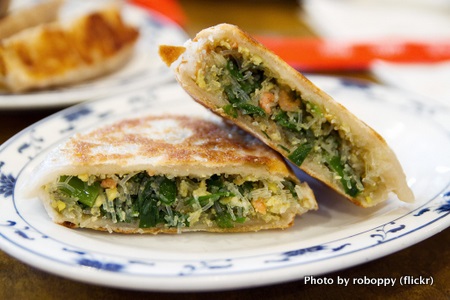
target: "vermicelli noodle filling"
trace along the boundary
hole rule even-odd
[[[368,153],[359,150],[352,146],[352,139],[345,127],[337,125],[332,115],[325,109],[305,99],[299,91],[290,88],[268,70],[257,56],[251,54],[243,49],[230,46],[227,42],[221,41],[219,45],[212,47],[198,68],[196,82],[199,87],[216,95],[223,104],[220,108],[232,118],[244,118],[277,146],[277,150],[282,153],[294,163],[299,166],[307,159],[322,165],[332,173],[336,181],[340,182],[345,193],[353,198],[364,192],[365,200],[370,202],[371,191],[376,189],[376,185],[379,178],[373,173],[368,178],[365,163]]]
[[[151,176],[145,172],[124,175],[80,176],[61,176],[57,181],[46,186],[47,191],[51,194],[51,205],[65,216],[78,219],[82,216],[88,216],[87,223],[96,219],[106,219],[115,222],[138,223],[140,228],[148,228],[157,226],[170,227],[189,227],[197,223],[209,226],[214,224],[221,228],[231,228],[257,219],[266,222],[280,219],[282,214],[289,210],[295,211],[304,207],[312,207],[312,204],[298,202],[298,197],[302,198],[300,186],[288,179],[279,181],[263,180],[237,175],[218,174],[208,178]]]

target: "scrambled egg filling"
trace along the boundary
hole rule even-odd
[[[326,108],[317,105],[303,98],[299,91],[291,89],[265,67],[262,59],[243,48],[232,48],[228,43],[222,43],[211,49],[200,63],[196,76],[196,82],[199,87],[216,95],[219,100],[219,107],[227,114],[234,118],[240,117],[259,130],[270,140],[278,146],[280,152],[284,154],[294,163],[300,166],[307,158],[329,170],[336,181],[341,183],[345,193],[354,198],[363,192],[370,197],[370,191],[376,189],[377,176],[368,177],[365,162],[368,154],[352,146],[352,138],[347,128],[343,125],[337,125],[335,118]]]
[[[218,174],[208,178],[152,176],[145,172],[133,173],[135,174],[92,176],[83,175],[77,176],[62,176],[55,182],[46,186],[47,191],[52,195],[52,207],[65,216],[79,218],[95,220],[101,218],[116,222],[138,223],[140,228],[144,228],[160,226],[171,227],[189,227],[198,224],[209,226],[215,225],[224,228],[231,228],[247,222],[256,220],[267,222],[280,219],[285,212],[289,210],[296,212],[300,210],[303,205],[302,200],[301,189],[291,180],[276,181],[258,180],[252,176],[244,177],[237,175]]]

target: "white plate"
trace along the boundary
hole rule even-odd
[[[133,5],[124,4],[122,14],[125,20],[139,28],[140,34],[133,56],[125,66],[110,74],[74,85],[17,94],[10,94],[0,90],[0,109],[20,109],[64,107],[90,99],[97,98],[129,91],[139,88],[157,85],[173,79],[173,74],[158,56],[158,48],[159,44],[168,44],[182,45],[188,38],[186,33],[177,25],[156,12],[145,10]],[[106,1],[99,0],[91,1],[67,0],[60,12],[61,20],[67,20],[101,5]],[[30,2],[34,3],[40,1],[26,0],[19,0],[19,2]]]
[[[125,235],[70,229],[52,223],[37,198],[25,198],[19,188],[32,174],[32,170],[49,150],[75,132],[121,118],[135,116],[141,113],[208,113],[201,107],[192,101],[176,83],[81,104],[62,111],[22,131],[0,147],[0,249],[26,263],[54,274],[94,284],[142,290],[219,290],[262,285],[300,279],[307,275],[318,275],[342,269],[387,255],[425,239],[450,226],[450,157],[447,152],[450,147],[449,113],[420,98],[379,86],[329,77],[311,77],[311,79],[379,131],[387,140],[399,157],[417,199],[416,204],[406,204],[393,198],[376,208],[364,209],[355,206],[316,182],[311,183],[317,194],[320,209],[297,218],[294,227],[287,230],[231,234],[190,233],[178,235]]]

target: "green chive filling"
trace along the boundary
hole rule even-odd
[[[298,205],[297,192],[295,183],[289,180],[279,181],[259,180],[249,177],[244,178],[238,175],[215,175],[209,178],[151,176],[144,172],[133,174],[105,176],[61,176],[54,184],[50,184],[45,188],[52,194],[52,206],[65,216],[111,220],[115,223],[137,223],[139,228],[168,227],[189,227],[195,224],[199,224],[210,227],[214,225],[223,228],[232,228],[239,224],[243,224],[251,220],[258,219],[268,222],[274,219],[280,218],[283,212]],[[254,208],[254,202],[261,202]]]
[[[365,173],[365,168],[361,154],[355,152],[350,142],[346,140],[344,132],[333,124],[332,119],[324,109],[303,98],[300,92],[293,90],[272,76],[259,59],[253,59],[244,51],[240,52],[236,49],[230,49],[225,44],[215,48],[210,54],[210,61],[205,60],[203,67],[197,74],[197,84],[210,92],[216,93],[223,99],[225,104],[221,107],[226,114],[233,118],[241,117],[249,119],[249,123],[257,125],[262,133],[279,147],[279,151],[284,154],[296,165],[301,166],[306,159],[310,159],[326,167],[342,185],[345,193],[352,197],[358,196],[365,188],[362,183]]]

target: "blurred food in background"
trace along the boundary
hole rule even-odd
[[[2,0],[0,3],[0,39],[3,39],[13,35],[25,29],[51,22],[56,21],[58,17],[59,10],[64,0],[51,0],[37,3],[31,6],[15,9],[10,9],[11,0]]]
[[[3,17],[9,20],[17,18],[17,22],[6,22],[10,27],[9,36],[0,41],[0,82],[7,91],[16,93],[34,89],[39,89],[76,83],[97,77],[115,71],[124,65],[133,53],[133,48],[139,36],[138,29],[125,23],[122,18],[119,6],[110,4],[99,9],[78,15],[69,21],[58,19],[59,8],[63,1],[49,1],[15,11]],[[40,17],[35,18],[32,22],[21,22],[26,16],[36,14],[36,9],[43,12]]]

